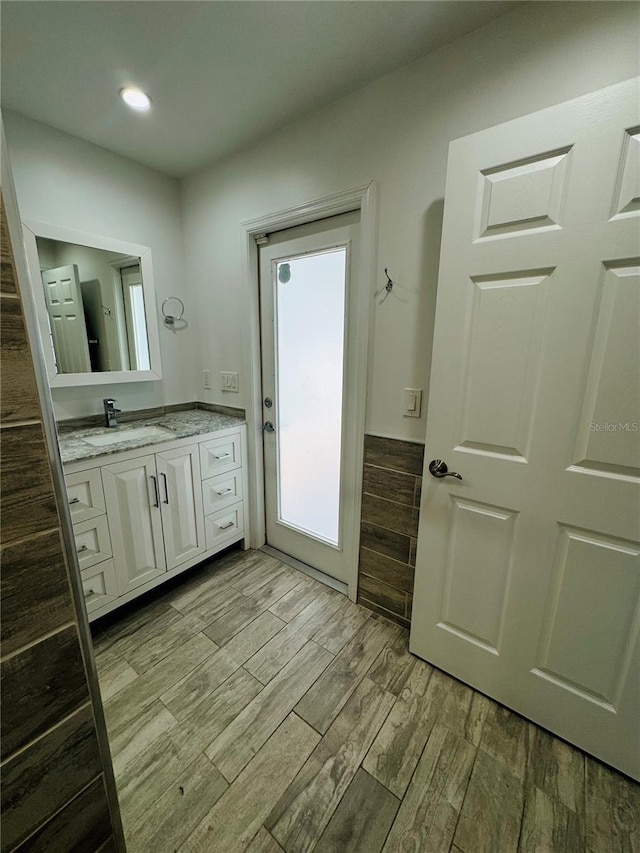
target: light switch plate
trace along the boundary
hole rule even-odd
[[[221,390],[225,391],[238,392],[239,388],[238,383],[238,372],[221,372]]]
[[[421,416],[422,398],[422,389],[404,388],[403,409],[403,416],[419,418]]]

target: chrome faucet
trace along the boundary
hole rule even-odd
[[[117,400],[110,398],[105,398],[103,402],[105,417],[105,425],[109,428],[118,426],[117,421],[117,414],[122,411],[115,406]]]

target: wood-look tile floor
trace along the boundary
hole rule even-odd
[[[606,853],[640,851],[640,786],[408,653],[408,632],[348,601],[345,597],[263,553],[234,551],[185,577],[184,582],[95,633],[96,656],[129,853],[240,853],[380,853],[455,853],[555,851]]]

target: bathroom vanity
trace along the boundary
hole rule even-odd
[[[78,558],[89,619],[93,620],[109,612],[242,539],[248,548],[248,532],[245,522],[244,500],[247,493],[246,426],[242,419],[201,410],[187,410],[111,428],[73,429],[61,426],[59,438]]]

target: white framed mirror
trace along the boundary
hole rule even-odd
[[[157,311],[150,247],[43,223],[28,221],[22,222],[27,256],[50,387],[68,387],[158,380],[162,378]]]

